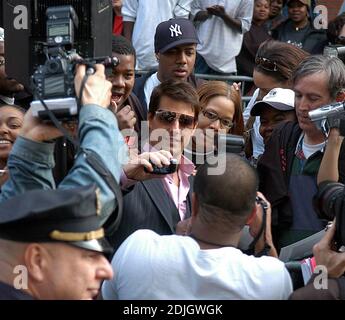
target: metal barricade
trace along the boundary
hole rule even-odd
[[[235,83],[241,83],[242,106],[243,110],[244,110],[250,100],[251,100],[252,96],[245,96],[245,91],[244,93],[245,87],[244,83],[253,83],[253,79],[252,77],[236,75],[229,76],[227,75],[221,75],[199,74],[195,74],[195,77],[198,78],[207,80],[224,81],[229,83],[230,84],[237,82]],[[145,70],[136,70],[136,76],[146,75],[149,71]]]

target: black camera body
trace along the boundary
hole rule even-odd
[[[335,242],[338,250],[341,246],[345,246],[345,185],[341,183],[333,182],[327,182],[327,181],[320,184],[318,192],[314,198],[314,207],[320,219],[325,219],[331,221],[336,218]]]
[[[225,149],[226,153],[229,153],[240,154],[244,152],[245,145],[245,141],[243,137],[241,136],[229,134],[219,134],[215,136],[215,146],[217,146],[217,149],[220,153],[223,148],[221,147],[225,145]]]
[[[175,159],[171,159],[170,161],[170,165],[168,166],[164,166],[161,168],[151,163],[153,168],[153,172],[149,172],[145,167],[145,172],[158,175],[164,175],[171,174],[177,171],[178,161]]]
[[[101,62],[105,67],[114,68],[120,63],[117,58],[105,57],[82,59],[74,49],[75,35],[75,29],[78,28],[79,20],[74,8],[70,5],[65,6],[49,7],[46,12],[47,18],[46,28],[47,42],[43,50],[47,59],[44,64],[38,66],[31,78],[31,84],[35,101],[31,103],[33,115],[44,120],[50,120],[51,117],[50,112],[60,121],[74,121],[78,115],[78,103],[74,85],[75,69],[78,64],[83,64],[87,66],[87,74],[94,74],[94,65]],[[46,106],[43,105],[42,100]]]
[[[39,98],[43,100],[56,98],[61,97],[75,97],[74,80],[74,64],[70,63],[65,58],[57,57],[47,60],[45,64],[38,67],[38,68],[33,76],[33,80],[35,84],[35,98]]]

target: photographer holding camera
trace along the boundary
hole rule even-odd
[[[326,221],[319,218],[313,206],[313,197],[317,192],[317,176],[323,156],[327,140],[324,134],[309,117],[309,112],[325,105],[344,100],[345,76],[345,67],[341,60],[335,57],[319,56],[310,56],[303,61],[294,72],[293,81],[293,89],[295,93],[295,107],[298,123],[287,122],[277,127],[273,133],[258,164],[258,169],[260,177],[260,191],[265,194],[272,205],[272,226],[274,235],[275,245],[280,248],[306,238],[324,229]],[[342,182],[344,178],[345,159],[342,152],[339,157],[339,171]]]
[[[344,202],[344,185],[337,182],[339,177],[338,170],[338,160],[342,144],[344,137],[340,136],[338,128],[332,128],[329,133],[327,145],[325,153],[323,157],[318,175],[319,192],[316,196],[316,204],[321,215],[331,218],[335,218],[331,226],[327,231],[322,240],[314,246],[313,251],[315,257],[316,265],[326,267],[328,286],[326,290],[317,290],[314,285],[315,276],[312,277],[307,286],[296,291],[291,295],[290,299],[296,300],[317,299],[338,299],[345,300],[345,253],[335,249],[344,245],[344,236],[345,232],[344,223],[344,215],[345,211]]]
[[[112,260],[112,266],[117,276],[112,280],[104,282],[102,289],[102,297],[106,300],[114,299],[125,300],[149,300],[179,299],[186,300],[240,299],[287,299],[293,290],[290,276],[283,262],[279,261],[272,240],[270,224],[271,213],[270,206],[262,194],[257,193],[258,179],[255,169],[249,165],[247,161],[235,154],[226,154],[226,169],[223,175],[209,175],[209,169],[215,166],[207,163],[199,168],[194,181],[194,192],[192,198],[192,215],[189,229],[185,235],[160,235],[151,230],[139,230],[128,237],[118,250]],[[242,231],[247,223],[250,227],[250,234],[257,239],[254,253],[259,253],[266,247],[268,256],[259,257],[245,254],[238,249]]]
[[[95,154],[99,159],[99,163],[103,164],[103,169],[108,171],[112,177],[119,181],[122,165],[127,156],[127,150],[122,136],[119,130],[115,116],[109,109],[112,84],[106,80],[103,65],[95,65],[95,74],[89,75],[84,87],[83,94],[80,98],[82,106],[79,116],[79,131],[80,147],[73,166],[69,173],[57,188],[62,189],[67,189],[94,184],[100,189],[101,220],[103,224],[115,209],[115,196],[113,191],[100,173],[90,164],[88,155]],[[22,130],[14,145],[8,161],[10,180],[2,187],[1,202],[7,199],[30,190],[39,189],[56,189],[52,173],[54,165],[54,144],[50,141],[62,136],[62,132],[52,125],[44,122],[32,115],[32,110],[29,110],[25,116]],[[75,79],[76,92],[79,92],[86,72],[86,66],[80,65],[77,69]]]

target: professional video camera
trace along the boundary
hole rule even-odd
[[[44,46],[44,52],[46,56],[46,61],[44,65],[39,65],[32,77],[32,87],[35,100],[32,103],[33,115],[45,120],[51,119],[51,112],[58,120],[65,121],[70,121],[78,116],[79,107],[74,86],[75,67],[79,64],[84,64],[87,68],[87,74],[90,75],[94,73],[94,64],[101,63],[108,67],[115,68],[119,62],[117,58],[113,57],[103,57],[82,59],[73,47],[74,43],[75,28],[78,28],[79,20],[74,8],[69,5],[67,6],[49,7],[46,12],[47,18],[46,31],[47,29],[47,42]]]
[[[335,242],[338,249],[345,244],[345,188],[344,184],[333,182],[324,182],[319,186],[319,190],[314,199],[314,207],[318,215],[321,219],[325,219],[330,221],[336,218],[336,223]]]
[[[345,101],[336,103],[324,106],[310,112],[309,113],[309,117],[324,134],[328,138],[329,130],[334,127],[338,128],[341,136],[345,136]]]
[[[327,56],[336,57],[343,61],[345,64],[345,46],[339,45],[329,45],[331,46],[327,46],[324,48],[323,55]]]

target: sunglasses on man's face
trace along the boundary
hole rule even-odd
[[[255,60],[255,64],[258,66],[260,66],[265,70],[269,71],[274,72],[278,71],[277,63],[266,58],[258,57],[256,57]]]
[[[187,115],[169,111],[159,110],[155,112],[155,113],[158,119],[162,122],[169,125],[178,120],[181,128],[194,128],[195,124],[195,120],[194,116]]]

